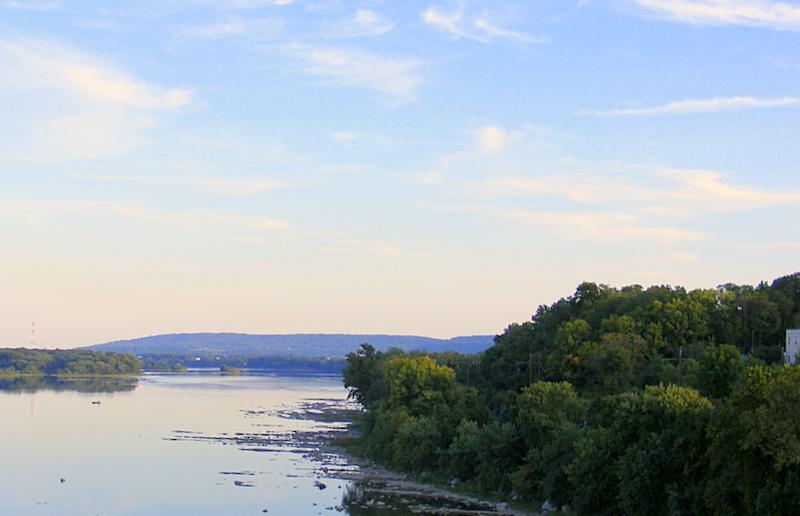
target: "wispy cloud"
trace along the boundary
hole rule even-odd
[[[726,97],[706,99],[673,101],[663,105],[652,107],[615,109],[604,111],[583,111],[579,113],[600,116],[637,116],[674,115],[698,113],[708,113],[759,108],[792,107],[800,105],[800,98],[794,97],[770,98],[759,98],[743,96],[744,97]]]
[[[416,175],[417,182],[428,185],[432,185],[440,183],[442,176],[441,172],[434,170],[428,170],[430,171],[423,172]]]
[[[516,221],[551,229],[556,233],[579,238],[599,238],[624,244],[642,241],[674,245],[709,239],[712,234],[702,225],[722,214],[786,207],[800,206],[800,190],[759,187],[734,180],[731,175],[720,171],[652,166],[586,164],[573,160],[564,161],[552,155],[553,147],[535,145],[524,131],[510,131],[490,124],[475,131],[472,147],[459,153],[450,153],[441,157],[437,166],[423,171],[414,177],[418,183],[438,185],[428,194],[441,196],[437,202],[431,202],[432,209],[451,209],[502,220]]]
[[[724,173],[716,171],[666,168],[657,168],[643,174],[639,172],[633,175],[595,174],[562,174],[532,178],[509,178],[487,181],[487,191],[499,195],[533,195],[559,198],[577,204],[609,207],[623,206],[641,213],[668,214],[689,216],[711,212],[733,212],[800,204],[800,191],[773,191],[729,183]]]
[[[772,191],[748,186],[736,185],[727,182],[722,172],[697,169],[686,169],[660,168],[653,173],[677,183],[678,188],[664,192],[677,200],[685,200],[710,203],[713,208],[726,211],[737,211],[796,204],[800,204],[800,191],[783,190],[779,191]]]
[[[356,133],[348,131],[331,131],[331,136],[334,140],[339,142],[348,143],[352,142],[356,140],[358,136]]]
[[[670,246],[682,243],[706,240],[709,236],[698,230],[649,223],[639,214],[617,211],[613,212],[557,211],[540,211],[524,209],[512,209],[473,204],[471,205],[456,205],[428,206],[433,210],[466,213],[513,221],[551,231],[558,235],[594,240],[632,243],[645,241],[656,244]]]
[[[756,243],[739,243],[736,247],[743,250],[756,251],[795,251],[800,250],[800,241],[780,240],[782,241],[776,241]]]
[[[521,136],[519,132],[511,132],[494,125],[488,125],[478,129],[474,133],[476,146],[480,151],[490,153],[496,153],[505,150],[510,144]]]
[[[22,41],[0,41],[0,49],[10,57],[18,72],[26,74],[27,80],[37,85],[68,89],[92,101],[106,101],[137,108],[157,110],[178,108],[186,106],[194,102],[191,90],[178,88],[165,90],[144,81],[135,78],[113,65],[79,52],[48,42],[33,40]]]
[[[329,24],[329,33],[337,36],[346,37],[377,36],[388,33],[394,28],[395,24],[391,21],[377,12],[370,9],[359,9],[351,16],[337,21],[337,22]]]
[[[416,91],[420,84],[419,69],[422,62],[412,59],[389,57],[361,50],[322,47],[297,43],[284,47],[285,51],[299,63],[298,71],[309,75],[321,77],[336,85],[376,91],[396,101],[407,102],[415,99]]]
[[[541,40],[528,34],[500,27],[490,19],[489,15],[485,12],[474,16],[467,16],[462,5],[452,10],[447,10],[436,7],[430,6],[421,15],[424,22],[448,34],[455,39],[469,39],[483,43],[489,43],[495,39],[508,39],[523,43],[533,43]]]
[[[215,23],[183,26],[176,29],[179,35],[202,38],[246,37],[261,41],[275,39],[280,35],[284,26],[284,21],[276,18],[261,18],[257,19],[232,16]]]
[[[192,91],[184,88],[166,89],[137,78],[113,64],[54,42],[28,39],[24,40],[0,40],[0,74],[5,78],[0,88],[9,91],[17,90],[38,101],[17,107],[15,116],[19,116],[20,138],[27,138],[12,153],[25,155],[19,159],[54,160],[69,158],[81,159],[111,156],[126,152],[149,141],[148,132],[165,113],[179,110],[196,103]]]
[[[46,218],[68,214],[89,214],[106,213],[129,219],[152,223],[163,224],[201,231],[231,230],[246,230],[258,232],[267,231],[285,231],[291,228],[289,223],[279,218],[256,216],[214,211],[167,211],[151,209],[140,204],[112,201],[28,201],[0,200],[0,214],[23,219],[29,222],[36,223]]]
[[[523,43],[531,43],[540,42],[541,38],[534,37],[525,33],[511,30],[500,27],[493,22],[485,15],[474,17],[473,23],[476,28],[482,31],[491,38],[503,38],[517,41]]]
[[[676,227],[649,224],[636,214],[630,213],[608,213],[604,212],[596,213],[543,212],[512,211],[505,215],[530,223],[547,225],[559,229],[572,229],[584,237],[599,240],[615,239],[631,241],[652,241],[667,245],[673,245],[681,242],[706,240],[709,236],[699,231]]]
[[[224,0],[224,4],[232,8],[249,9],[278,6],[286,6],[294,3],[295,0]]]
[[[27,0],[6,0],[2,5],[11,9],[17,9],[41,11],[54,11],[60,8],[61,4],[58,2],[53,1]]]
[[[287,182],[260,178],[251,178],[180,176],[161,176],[120,174],[90,175],[78,174],[70,177],[88,180],[107,182],[117,182],[162,187],[190,188],[204,190],[214,194],[231,195],[244,195],[271,191],[287,187]]]
[[[277,218],[253,216],[207,211],[170,212],[153,210],[137,205],[103,205],[122,217],[157,223],[166,223],[201,229],[219,225],[232,226],[240,229],[261,231],[286,230],[291,227],[286,221]]]
[[[771,0],[632,0],[635,4],[643,8],[647,12],[673,20],[693,24],[724,25],[734,25],[758,27],[793,31],[800,30],[800,6],[785,2],[778,2]]]
[[[118,109],[111,109],[105,112],[89,111],[72,115],[58,116],[39,125],[32,134],[30,144],[31,152],[23,161],[47,161],[63,159],[87,159],[104,158],[124,154],[151,141],[147,133],[155,124],[154,117],[145,113],[133,113]]]

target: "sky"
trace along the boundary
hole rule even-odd
[[[800,2],[761,0],[526,0],[522,1],[156,0],[0,0],[0,346],[26,346],[35,320],[38,347],[69,347],[160,333],[204,331],[263,333],[325,332],[418,334],[438,337],[500,333],[509,323],[529,320],[537,306],[571,294],[582,280],[618,286],[665,284],[707,289],[726,282],[753,284],[800,270]]]

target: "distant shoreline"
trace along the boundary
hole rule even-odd
[[[126,373],[112,374],[61,374],[39,373],[9,372],[2,371],[4,372],[0,372],[0,379],[31,378],[49,378],[69,380],[70,379],[89,379],[112,378],[139,378],[147,371],[143,371],[137,374]]]

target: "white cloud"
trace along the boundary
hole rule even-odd
[[[341,163],[330,163],[319,166],[320,172],[335,174],[352,174],[366,171],[369,167],[360,163],[348,162]]]
[[[616,239],[640,241],[644,240],[655,241],[662,244],[672,245],[684,241],[699,241],[707,239],[707,235],[701,232],[676,227],[647,224],[639,215],[628,213],[590,213],[548,212],[541,213],[533,212],[512,212],[511,215],[523,220],[537,224],[545,224],[558,228],[571,228],[586,237],[599,240]]]
[[[342,142],[346,143],[355,141],[358,136],[355,132],[341,131],[331,131],[331,136],[335,141]]]
[[[353,16],[339,21],[330,27],[333,34],[345,37],[376,36],[384,34],[390,31],[394,28],[394,23],[373,10],[367,9],[358,9]]]
[[[459,198],[469,203],[454,210],[552,228],[555,234],[573,235],[577,238],[596,238],[626,244],[645,240],[672,245],[703,240],[712,236],[704,224],[724,214],[772,208],[800,206],[800,190],[757,187],[732,180],[726,173],[710,170],[661,167],[590,165],[552,155],[552,148],[528,140],[526,131],[511,132],[491,125],[475,131],[473,149],[441,156],[437,167],[421,171],[413,178],[419,183],[440,185],[430,194],[443,194],[446,205]],[[674,255],[674,261],[692,261],[691,257]]]
[[[114,66],[79,52],[47,42],[28,40],[15,42],[9,41],[0,41],[0,47],[15,68],[16,72],[25,74],[31,85],[66,89],[80,95],[90,101],[104,101],[137,108],[156,110],[171,109],[187,106],[194,101],[191,90],[178,88],[165,90],[133,77]]]
[[[537,38],[525,33],[502,28],[493,23],[490,19],[484,16],[479,16],[473,19],[474,26],[481,30],[490,37],[512,39],[522,43],[533,43],[541,41],[540,38]]]
[[[20,0],[7,0],[2,4],[6,7],[12,9],[32,10],[39,11],[54,11],[60,8],[61,6],[60,2],[50,1]]]
[[[523,43],[533,43],[539,41],[539,39],[524,33],[503,28],[494,23],[485,12],[468,18],[464,13],[463,6],[449,12],[432,6],[422,12],[422,18],[424,22],[448,34],[455,39],[465,38],[488,44],[495,39],[508,39]]]
[[[286,6],[292,4],[296,0],[226,0],[225,3],[228,6],[234,8],[249,9],[278,6]]]
[[[709,237],[701,231],[649,223],[642,217],[634,213],[618,212],[544,211],[521,209],[497,208],[477,205],[467,206],[433,207],[438,210],[469,213],[501,219],[511,220],[554,232],[555,234],[583,239],[632,243],[646,241],[654,244],[671,246],[685,242],[693,242],[705,240]]]
[[[47,218],[60,217],[66,214],[95,214],[100,213],[117,215],[124,218],[163,225],[170,225],[202,232],[209,231],[227,231],[231,230],[256,232],[289,230],[291,226],[284,220],[277,218],[211,211],[165,211],[153,210],[139,204],[110,201],[22,201],[0,200],[0,214],[25,220],[32,223],[37,223]]]
[[[634,108],[616,109],[605,111],[593,111],[581,113],[603,116],[642,116],[720,112],[754,108],[766,108],[800,106],[800,98],[788,97],[765,99],[750,97],[723,97],[710,99],[674,101],[660,106],[641,108]]]
[[[138,205],[112,204],[99,205],[98,207],[107,208],[119,215],[128,218],[162,224],[173,224],[202,230],[217,225],[228,226],[240,229],[261,231],[286,230],[290,228],[289,224],[285,221],[277,218],[252,216],[226,213],[201,211],[170,212],[151,210]]]
[[[463,38],[473,39],[486,43],[488,39],[470,34],[461,27],[464,16],[462,10],[457,10],[450,12],[445,12],[434,7],[430,7],[422,13],[422,17],[425,22],[449,34],[456,39]]]
[[[790,241],[785,240],[779,241],[757,243],[741,243],[737,245],[737,248],[745,250],[764,251],[796,251],[800,250],[800,241]]]
[[[513,141],[519,137],[518,133],[509,132],[502,128],[493,125],[489,125],[474,131],[477,148],[483,152],[492,153],[500,152],[506,149]]]
[[[107,174],[105,175],[77,175],[71,176],[80,179],[86,179],[99,181],[118,182],[166,187],[191,188],[203,190],[216,194],[229,195],[243,195],[271,191],[287,187],[286,182],[260,178],[245,178],[198,176],[159,176]]]
[[[708,202],[714,209],[728,211],[737,211],[795,204],[800,204],[800,192],[787,190],[777,191],[769,191],[747,186],[732,185],[724,180],[725,174],[716,171],[661,168],[654,173],[677,183],[678,187],[673,190],[667,190],[666,195],[680,201],[693,201],[699,203]]]
[[[72,159],[90,159],[110,157],[126,153],[150,142],[147,132],[154,124],[152,117],[145,114],[133,114],[118,110],[105,112],[87,112],[74,115],[61,116],[51,120],[36,128],[33,134],[32,149],[58,148],[56,153],[30,156],[29,161],[56,160],[66,157]]]
[[[778,30],[788,30],[793,31],[800,30],[800,6],[785,2],[778,2],[770,0],[632,0],[639,6],[654,14],[678,21],[692,24],[731,25],[762,27]]]
[[[286,52],[297,60],[300,64],[298,71],[310,75],[322,77],[337,85],[376,91],[398,101],[409,101],[414,100],[417,87],[419,86],[418,69],[422,63],[411,59],[385,57],[377,54],[359,50],[319,47],[303,44],[295,44],[285,47]]]
[[[192,91],[180,88],[165,89],[135,77],[114,65],[83,53],[51,42],[36,40],[0,40],[0,76],[4,77],[0,91],[10,96],[23,95],[28,101],[21,104],[11,103],[6,122],[18,125],[17,138],[14,148],[5,152],[7,159],[38,160],[82,159],[111,156],[123,153],[150,141],[148,134],[162,115],[194,104]]]
[[[201,25],[184,26],[179,28],[177,32],[181,35],[203,38],[218,38],[239,36],[251,38],[255,40],[269,40],[274,39],[279,36],[282,31],[284,24],[283,20],[270,18],[253,19],[249,19],[233,16],[216,23]]]
[[[431,185],[440,183],[442,175],[439,171],[433,170],[421,173],[416,176],[417,181],[423,184]]]
[[[562,174],[532,178],[522,177],[494,180],[487,183],[488,191],[498,195],[532,195],[561,198],[577,204],[613,207],[623,206],[641,213],[668,214],[689,216],[711,212],[734,212],[796,204],[800,204],[800,192],[763,190],[752,187],[731,184],[725,180],[725,174],[715,171],[666,168],[656,168],[644,174],[627,175],[599,174]]]

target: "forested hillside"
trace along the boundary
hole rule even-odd
[[[536,508],[545,501],[585,514],[800,514],[800,369],[782,365],[781,346],[786,328],[800,326],[800,272],[756,287],[733,285],[688,292],[683,288],[631,286],[619,289],[591,283],[581,284],[573,295],[538,309],[530,322],[510,325],[489,350],[476,356],[407,354],[400,351],[379,352],[368,345],[348,356],[344,383],[366,410],[359,450],[389,465],[443,481],[454,479],[473,490],[501,495]]]
[[[183,333],[145,337],[89,346],[91,350],[153,355],[158,354],[192,355],[204,357],[228,356],[249,357],[344,357],[365,342],[371,342],[376,349],[383,350],[395,347],[408,351],[424,350],[430,352],[457,351],[463,353],[476,353],[484,350],[492,345],[492,336],[467,336],[443,339],[416,336],[390,335],[311,334],[260,335],[229,333]]]

